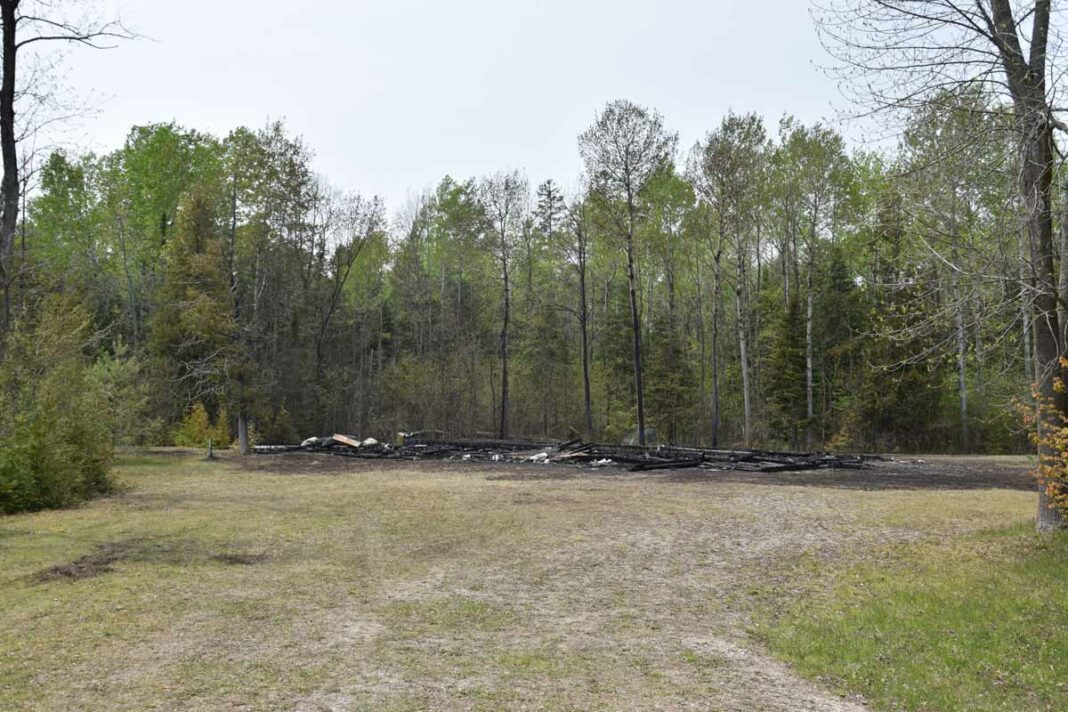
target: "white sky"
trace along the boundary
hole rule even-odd
[[[575,139],[607,101],[623,97],[659,109],[686,149],[718,124],[727,110],[761,112],[773,134],[780,115],[787,110],[806,122],[830,118],[841,101],[834,85],[815,65],[825,60],[810,18],[808,0],[437,0],[106,0],[99,7],[117,6],[125,23],[148,37],[105,52],[80,49],[70,53],[68,83],[97,100],[100,111],[79,126],[82,147],[104,152],[120,146],[131,125],[172,120],[184,126],[224,135],[236,125],[260,126],[279,117],[316,152],[316,169],[338,187],[384,196],[393,210],[402,207],[408,194],[431,187],[447,173],[461,179],[507,168],[525,169],[533,185],[549,177],[571,186],[581,169]]]

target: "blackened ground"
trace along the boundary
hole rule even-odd
[[[868,460],[862,469],[837,469],[792,471],[769,473],[724,470],[686,469],[634,472],[614,467],[593,468],[586,466],[553,463],[541,464],[470,462],[459,460],[406,460],[349,458],[320,453],[292,453],[252,456],[241,461],[246,469],[275,474],[336,474],[388,470],[394,468],[431,473],[460,472],[480,473],[492,480],[633,479],[671,483],[736,483],[763,486],[806,486],[877,491],[882,490],[955,490],[1000,489],[1027,490],[1035,488],[1028,460],[1014,456],[885,456],[880,460]]]

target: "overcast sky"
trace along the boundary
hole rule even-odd
[[[686,150],[729,111],[757,111],[767,118],[771,132],[784,110],[807,122],[831,118],[840,100],[833,83],[815,65],[824,60],[805,0],[435,0],[181,0],[109,0],[129,26],[148,37],[109,51],[78,50],[70,55],[68,82],[83,93],[92,92],[101,110],[79,126],[83,146],[99,151],[117,148],[132,125],[173,120],[184,126],[224,135],[236,125],[259,127],[280,118],[315,151],[317,170],[338,187],[384,196],[394,210],[412,193],[431,187],[446,174],[467,178],[506,168],[525,169],[533,185],[549,177],[570,186],[581,169],[575,139],[608,100],[626,98],[660,110]]]

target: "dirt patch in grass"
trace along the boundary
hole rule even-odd
[[[128,557],[130,549],[128,543],[116,542],[98,546],[94,551],[79,558],[69,563],[52,566],[37,573],[34,577],[38,582],[46,582],[60,580],[77,580],[89,578],[112,572],[114,564]]]
[[[180,567],[216,562],[231,566],[250,566],[266,563],[269,559],[268,554],[263,552],[253,553],[234,551],[212,552],[203,544],[191,538],[162,540],[150,539],[137,539],[109,542],[97,545],[94,550],[68,563],[55,565],[42,570],[33,575],[32,579],[39,583],[66,580],[72,581],[91,578],[115,572],[114,564],[127,562]]]

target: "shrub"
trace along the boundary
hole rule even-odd
[[[205,445],[211,436],[211,427],[209,417],[203,404],[198,401],[189,409],[174,431],[173,440],[175,445],[183,447],[200,447]]]
[[[232,441],[231,436],[230,425],[228,413],[225,407],[219,409],[215,422],[210,431],[210,436],[214,445],[218,447],[229,447]]]
[[[1033,397],[1037,408],[1022,403],[1020,410],[1026,425],[1030,427],[1033,439],[1039,450],[1038,464],[1034,474],[1044,489],[1050,505],[1060,511],[1063,516],[1068,517],[1068,417],[1058,408],[1053,399],[1043,397],[1034,389]],[[1054,379],[1054,390],[1061,395],[1065,392],[1066,385],[1063,379],[1058,377]],[[1060,365],[1061,369],[1068,369],[1068,360],[1061,356]]]
[[[228,447],[231,442],[228,417],[225,407],[220,409],[214,424],[211,421],[204,405],[198,400],[187,412],[174,431],[173,436],[174,444],[181,447],[205,447],[210,439],[215,447]]]
[[[105,392],[90,375],[90,360],[84,352],[90,337],[88,313],[69,299],[49,296],[39,306],[33,319],[25,317],[14,323],[6,339],[0,379],[0,510],[6,513],[72,505],[91,496],[108,491],[111,485],[108,474],[113,452],[112,415]]]

